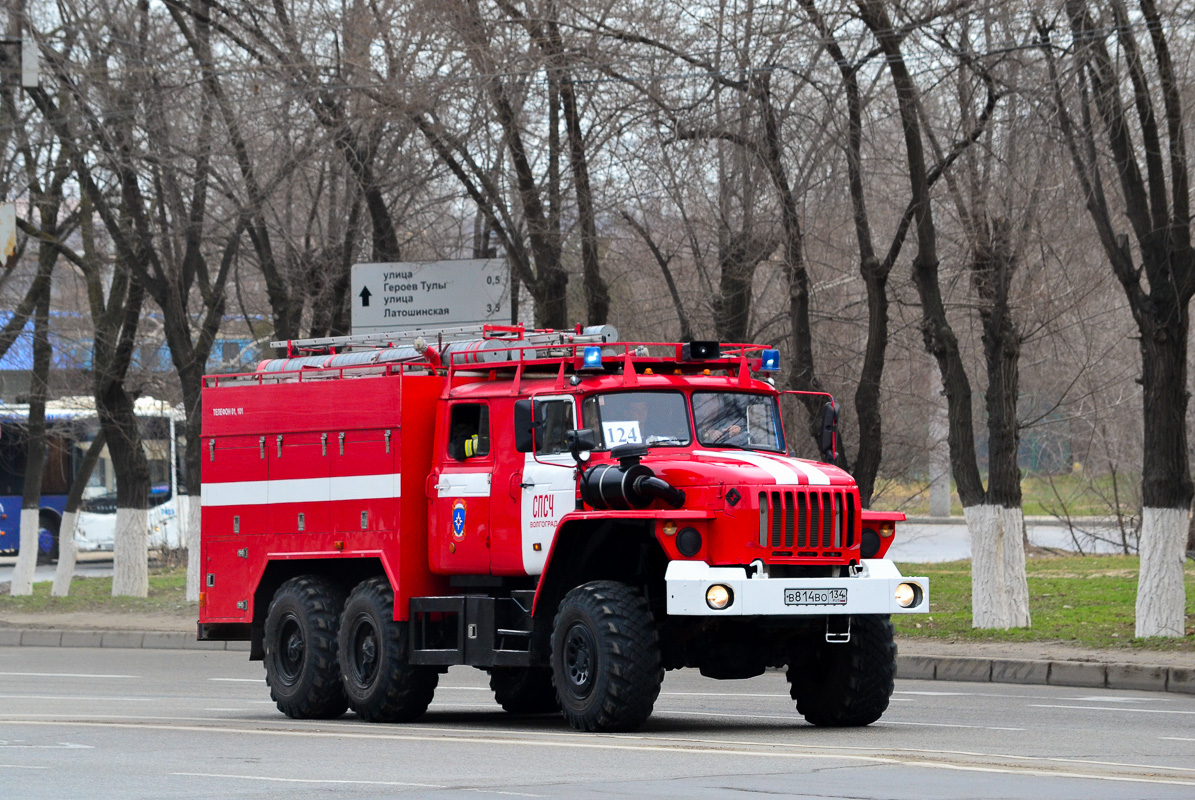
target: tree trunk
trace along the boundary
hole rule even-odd
[[[862,506],[869,507],[874,493],[876,479],[882,459],[882,445],[883,433],[880,403],[888,337],[888,300],[886,292],[888,273],[873,256],[862,260],[861,267],[867,293],[868,313],[868,329],[863,364],[854,398],[858,429],[858,449],[852,473],[858,487]]]
[[[137,507],[117,505],[114,553],[114,576],[112,590],[112,596],[123,596],[146,597],[148,593],[148,564],[147,511],[145,507]]]
[[[75,566],[77,554],[74,534],[83,493],[103,449],[105,441],[105,436],[102,428],[90,444],[70,487],[60,528],[59,541],[59,560],[51,592],[52,596],[68,596]]]
[[[1183,636],[1185,632],[1185,592],[1183,570],[1192,487],[1187,456],[1187,436],[1185,422],[1187,399],[1187,341],[1189,318],[1185,304],[1176,310],[1169,320],[1136,314],[1142,333],[1144,435],[1143,512],[1140,545],[1140,575],[1136,605],[1136,636]]]
[[[989,475],[986,495],[989,509],[1000,508],[995,552],[984,550],[996,563],[977,571],[973,565],[973,627],[1020,627],[1029,625],[1028,593],[1024,554],[1022,496],[1018,461],[1019,431],[1017,415],[1021,337],[1012,320],[1009,299],[1016,262],[1011,241],[1011,225],[1007,219],[1001,218],[980,224],[972,258],[973,285],[980,300],[983,346],[988,385],[985,397],[989,438]],[[977,576],[993,577],[997,582],[980,590]],[[1000,597],[993,608],[986,606],[988,596]],[[973,539],[987,536],[986,530],[973,531]],[[985,513],[977,508],[977,517],[982,518]],[[981,624],[982,619],[993,624]]]
[[[19,534],[20,553],[11,579],[11,595],[32,595],[34,573],[39,556],[41,490],[47,446],[46,439],[46,404],[48,393],[48,376],[52,352],[48,336],[50,295],[50,284],[45,282],[34,313],[33,362],[27,433],[27,455]],[[39,259],[56,260],[56,252],[53,247],[43,244],[39,249]]]
[[[965,506],[964,512],[971,541],[972,567],[972,603],[974,628],[997,628],[1028,627],[1030,622],[1023,542],[1023,518],[1021,508],[986,504]]]
[[[187,553],[186,591],[185,599],[189,602],[197,602],[199,598],[202,568],[201,555],[201,504],[199,495],[186,495],[177,498],[178,512],[184,521]]]
[[[58,597],[65,597],[69,595],[70,587],[77,559],[77,548],[74,535],[77,522],[77,511],[66,511],[63,515],[60,526],[59,539],[59,557],[51,590],[51,596]]]

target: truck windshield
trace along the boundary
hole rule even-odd
[[[586,398],[582,404],[583,427],[595,430],[600,450],[624,444],[639,443],[655,446],[687,446],[692,439],[684,396],[679,392],[620,392],[596,395]]]
[[[693,410],[698,440],[703,446],[732,447],[784,452],[785,446],[776,398],[767,395],[733,392],[695,392],[693,396]]]

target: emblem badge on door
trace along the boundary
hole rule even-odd
[[[459,499],[453,502],[451,519],[452,521],[452,534],[455,539],[459,540],[464,538],[465,531],[466,511],[466,505],[464,501]]]

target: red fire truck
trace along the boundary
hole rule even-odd
[[[206,377],[203,401],[202,581],[198,635],[202,640],[249,640],[251,660],[263,660],[272,697],[282,712],[294,718],[330,718],[350,708],[367,721],[409,721],[423,714],[446,667],[467,664],[487,671],[498,704],[511,713],[559,712],[579,731],[626,731],[649,717],[666,669],[695,668],[712,678],[741,680],[784,665],[798,711],[814,725],[865,726],[882,716],[894,686],[895,650],[890,615],[927,611],[929,585],[925,577],[905,577],[884,557],[902,515],[863,510],[852,477],[832,465],[836,412],[826,404],[821,463],[790,457],[774,381],[779,351],[751,344],[620,342],[610,326],[560,332],[488,326],[479,328],[282,342],[291,357],[263,362],[253,374]]]

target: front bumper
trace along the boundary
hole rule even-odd
[[[799,616],[926,613],[929,609],[929,583],[926,577],[903,577],[893,562],[883,559],[864,559],[855,576],[838,578],[770,578],[760,575],[749,578],[744,567],[713,567],[703,562],[687,561],[671,561],[666,571],[667,609],[669,616]],[[706,602],[706,591],[715,584],[726,586],[732,591],[733,601],[724,609],[712,609]],[[895,601],[896,588],[903,583],[913,584],[919,591],[918,601],[906,609]]]

